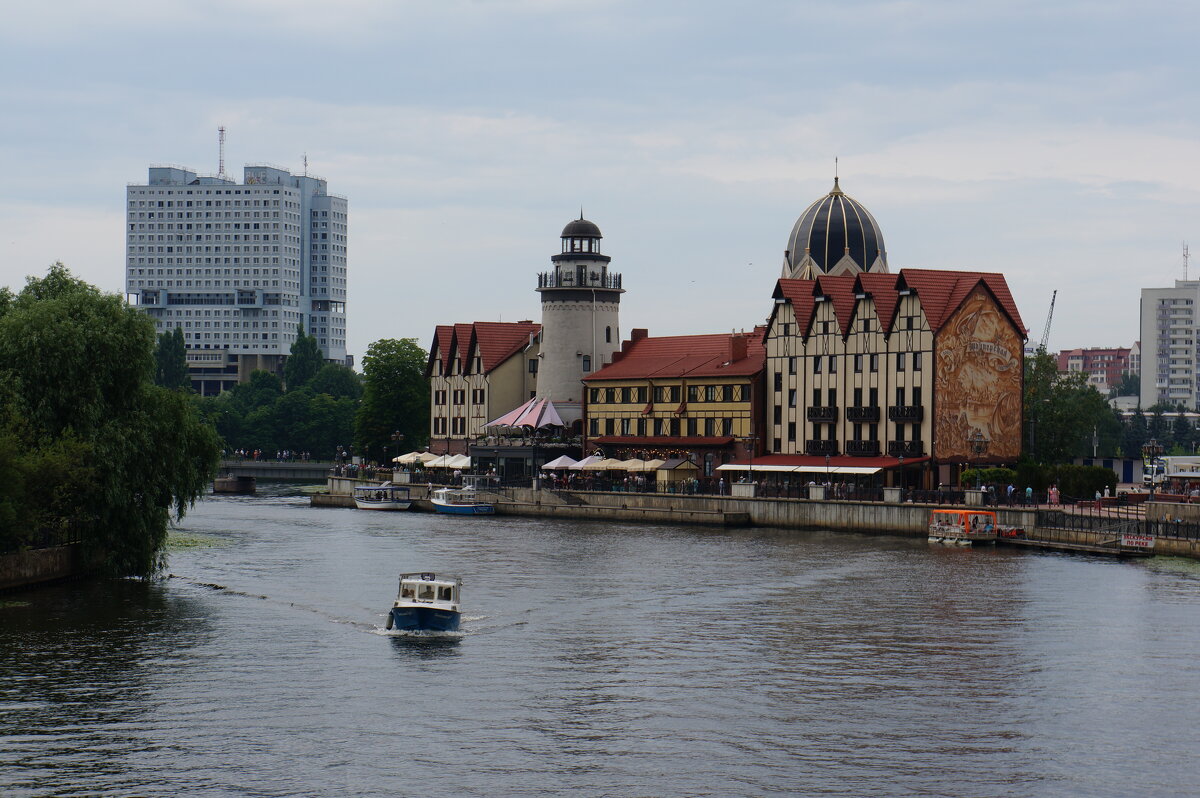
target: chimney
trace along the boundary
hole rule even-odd
[[[745,358],[747,355],[747,340],[744,334],[735,334],[730,336],[729,343],[729,362],[735,362]]]
[[[635,328],[631,330],[631,336],[630,341],[633,342],[644,339],[648,337],[648,328]]]

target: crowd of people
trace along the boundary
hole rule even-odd
[[[309,452],[296,452],[287,449],[281,450],[276,450],[272,459],[269,452],[259,449],[249,449],[239,448],[232,451],[232,457],[243,460],[285,462],[309,462],[311,456]],[[227,457],[230,452],[226,452]]]

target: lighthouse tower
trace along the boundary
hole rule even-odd
[[[551,256],[553,270],[539,274],[538,285],[542,305],[540,361],[537,383],[539,398],[551,400],[563,421],[569,425],[582,418],[583,385],[581,379],[611,361],[612,354],[620,348],[619,308],[620,296],[623,292],[621,275],[609,271],[610,257],[601,254],[600,242],[602,235],[597,225],[583,218],[567,223],[561,234],[561,252]]]

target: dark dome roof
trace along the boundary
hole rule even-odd
[[[602,238],[601,232],[597,225],[581,217],[572,221],[564,227],[560,237],[563,238]]]
[[[836,179],[831,193],[811,204],[795,223],[788,241],[787,262],[793,268],[803,260],[806,250],[821,271],[827,273],[848,253],[862,271],[868,271],[879,257],[886,267],[886,250],[882,234],[876,220],[864,206],[842,192]]]

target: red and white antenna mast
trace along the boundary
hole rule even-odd
[[[218,177],[225,178],[225,136],[226,130],[224,126],[219,126],[218,130],[219,136],[219,158]]]

